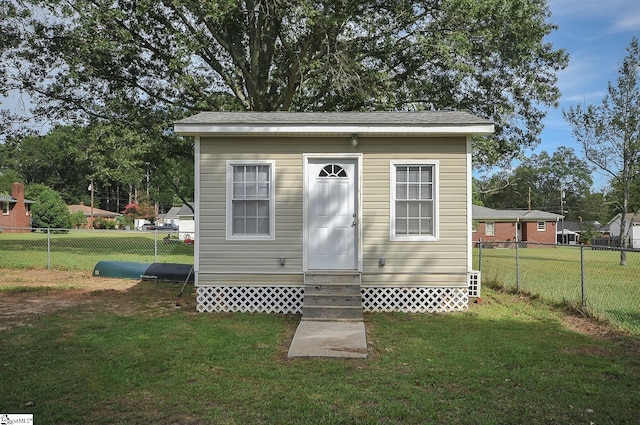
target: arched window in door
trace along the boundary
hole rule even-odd
[[[319,177],[323,178],[342,177],[348,177],[346,171],[343,167],[338,164],[328,164],[320,170]]]

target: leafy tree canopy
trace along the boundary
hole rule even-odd
[[[640,214],[637,197],[634,193],[640,173],[640,45],[637,38],[633,37],[627,49],[628,53],[619,68],[616,84],[609,83],[607,93],[600,104],[585,106],[577,105],[564,112],[565,118],[572,127],[573,133],[577,140],[582,146],[587,160],[600,171],[610,176],[614,193],[612,198],[616,203],[616,210],[622,214],[621,228],[628,230],[622,236],[623,246],[628,246],[631,226],[627,226],[627,213]],[[621,251],[621,265],[626,265],[626,251]]]
[[[45,185],[37,184],[28,186],[25,190],[25,196],[35,202],[31,207],[31,214],[34,224],[40,227],[45,227],[59,229],[68,229],[72,226],[71,214],[59,193]]]
[[[87,188],[91,181],[96,189],[96,204],[104,209],[117,210],[116,205],[105,205],[105,197],[117,191],[127,200],[121,205],[128,203],[127,195],[132,194],[138,189],[149,191],[155,201],[164,206],[172,206],[175,195],[184,200],[190,200],[193,192],[193,158],[171,154],[171,148],[156,143],[146,135],[116,123],[97,122],[86,126],[56,126],[45,136],[9,137],[0,147],[0,188],[7,178],[32,184],[44,184],[59,192],[67,203],[72,204],[83,202],[88,205],[90,200]]]
[[[512,159],[517,153],[538,144],[545,107],[557,105],[556,72],[567,65],[567,54],[544,40],[556,27],[546,20],[551,16],[546,0],[443,0],[279,1],[87,0],[9,0],[10,4],[22,6],[0,24],[2,30],[20,30],[17,45],[5,46],[3,66],[16,69],[12,83],[35,98],[35,115],[64,120],[102,119],[125,124],[153,140],[164,154],[192,156],[191,144],[178,141],[168,130],[175,119],[203,110],[308,111],[446,109],[465,110],[494,121],[497,134],[476,140],[476,161],[487,165]]]
[[[545,151],[524,160],[510,173],[497,174],[488,179],[477,181],[481,198],[487,207],[501,209],[538,209],[559,214],[563,213],[569,220],[588,219],[595,219],[593,212],[585,209],[585,203],[591,197],[590,188],[592,184],[591,169],[585,161],[578,158],[572,148],[560,147],[551,155]],[[560,199],[563,194],[562,204]]]
[[[156,215],[155,210],[153,206],[146,202],[139,203],[141,204],[134,203],[130,203],[123,209],[122,213],[128,220],[130,222],[137,218],[143,218],[151,221],[155,220]]]

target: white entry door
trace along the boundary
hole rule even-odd
[[[307,178],[306,187],[308,199],[307,210],[307,233],[306,237],[308,261],[308,269],[313,270],[356,270],[358,263],[358,251],[357,247],[358,225],[357,191],[358,183],[357,159],[353,158],[330,159],[326,158],[309,158],[307,165]]]

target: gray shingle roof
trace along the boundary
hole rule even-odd
[[[190,205],[194,206],[192,204],[186,205],[188,204],[183,204],[178,211],[176,215],[179,217],[180,216],[189,216],[194,215],[194,214],[193,210],[188,206]]]
[[[546,212],[538,210],[498,210],[476,205],[473,205],[472,210],[472,219],[477,220],[513,221],[537,221],[541,220],[548,221],[554,221],[559,220],[564,216],[553,213]]]
[[[332,125],[337,124],[360,125],[364,124],[381,125],[452,124],[492,124],[491,122],[466,112],[454,111],[425,111],[423,112],[203,112],[178,121],[175,123],[186,124],[192,123],[203,124],[268,124],[272,125],[285,124],[321,124]]]
[[[178,134],[189,134],[223,132],[228,131],[236,133],[267,132],[304,132],[305,128],[313,128],[315,132],[337,133],[347,131],[379,133],[383,132],[390,133],[403,131],[394,129],[402,129],[414,132],[429,132],[433,129],[439,129],[449,133],[472,134],[488,134],[493,132],[493,122],[466,112],[456,111],[426,111],[422,112],[203,112],[175,122],[174,127]]]

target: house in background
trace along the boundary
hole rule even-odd
[[[629,230],[629,247],[635,249],[640,249],[640,214],[628,213],[626,216],[626,229]],[[617,239],[617,243],[614,243],[614,246],[621,246],[620,242],[621,234],[625,233],[621,231],[622,223],[621,225],[622,214],[620,212],[608,222],[611,238]]]
[[[599,239],[602,239],[603,235],[608,235],[608,226],[603,226],[599,221],[570,221],[564,220],[559,223],[558,236],[558,243],[573,245],[580,244],[585,242],[584,234],[590,232],[596,240],[596,234],[601,235]]]
[[[473,237],[473,242],[523,242],[543,244],[557,244],[558,223],[564,216],[537,210],[498,210],[476,205],[473,205],[473,220],[474,224]]]
[[[11,195],[4,195],[0,194],[0,205],[2,209],[2,213],[0,216],[0,231],[8,233],[15,233],[30,232],[31,224],[30,205],[35,202],[24,198],[24,184],[15,181],[12,185]]]
[[[180,240],[189,241],[193,241],[195,236],[195,226],[193,206],[184,204],[179,209],[176,214],[179,220],[179,236]]]
[[[122,214],[93,207],[85,205],[82,202],[78,205],[69,205],[68,208],[69,212],[73,214],[79,211],[83,213],[88,222],[82,228],[93,228],[93,222],[98,218],[102,219],[106,221],[115,221],[117,217],[122,216]]]
[[[328,113],[253,112],[204,112],[174,123],[176,134],[195,137],[195,249],[194,267],[198,312],[243,311],[303,313],[303,319],[350,318],[363,311],[400,311],[413,312],[454,311],[467,309],[470,281],[479,275],[472,270],[471,231],[471,136],[493,133],[493,123],[466,113],[450,111],[422,112],[350,112]],[[350,296],[334,296],[338,287]]]
[[[158,215],[155,223],[159,225],[164,224],[173,224],[179,227],[180,219],[177,213],[180,211],[181,207],[172,206],[166,213]]]
[[[161,225],[172,224],[178,227],[178,236],[180,240],[193,240],[195,231],[194,217],[194,213],[189,205],[184,204],[179,207],[171,207],[166,214],[160,214],[155,223]]]

